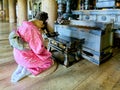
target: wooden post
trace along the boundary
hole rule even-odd
[[[18,25],[21,25],[24,20],[28,20],[27,11],[27,0],[18,0],[18,23],[17,21]]]
[[[5,21],[9,21],[9,9],[8,0],[3,0],[3,8],[5,16],[4,14],[4,16],[5,18],[4,17]],[[11,1],[12,1],[13,0],[11,0]]]
[[[48,13],[48,30],[52,32],[53,30],[54,32],[54,23],[57,17],[57,4],[56,0],[42,0],[42,4],[41,11],[44,11]]]
[[[11,23],[15,23],[16,21],[16,16],[15,3],[16,3],[15,0],[9,0],[9,22]]]

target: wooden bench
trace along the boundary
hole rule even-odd
[[[62,36],[57,36],[55,37],[49,37],[48,40],[49,38],[48,49],[49,51],[56,50],[59,52],[61,52],[64,56],[64,64],[67,68],[69,65],[69,55],[73,54],[74,55],[74,59],[78,61],[79,59],[79,54],[81,53],[81,49],[83,42],[84,44],[84,39],[80,39],[64,36],[60,37]]]

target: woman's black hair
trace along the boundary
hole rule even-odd
[[[48,18],[48,13],[44,12],[38,12],[36,16],[35,17],[36,19],[44,21],[42,22],[45,23],[46,23],[46,21]]]

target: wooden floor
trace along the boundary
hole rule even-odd
[[[120,49],[116,48],[114,50],[113,57],[111,57],[108,61],[104,63],[99,66],[93,64],[87,60],[83,59],[77,63],[68,68],[66,68],[61,65],[59,65],[56,71],[48,76],[47,76],[43,78],[38,77],[36,78],[29,77],[25,78],[19,82],[17,83],[11,83],[10,80],[11,75],[14,70],[16,69],[17,65],[14,60],[12,52],[12,48],[10,47],[8,39],[8,35],[10,31],[16,28],[15,24],[9,24],[4,22],[5,23],[1,22],[3,23],[0,23],[0,90],[120,90]]]

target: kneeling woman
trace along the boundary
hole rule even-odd
[[[43,40],[42,35],[39,30],[44,27],[43,22],[39,20],[34,20],[32,21],[23,21],[22,25],[16,30],[11,32],[9,36],[10,43],[14,48],[13,47],[14,58],[18,65],[17,69],[16,69],[12,75],[11,80],[11,82],[16,82],[29,75],[32,74],[36,76],[37,75],[51,67],[54,63],[54,62],[51,57],[51,53],[45,49]],[[28,44],[28,48],[26,48],[24,47],[24,43],[27,43]]]

